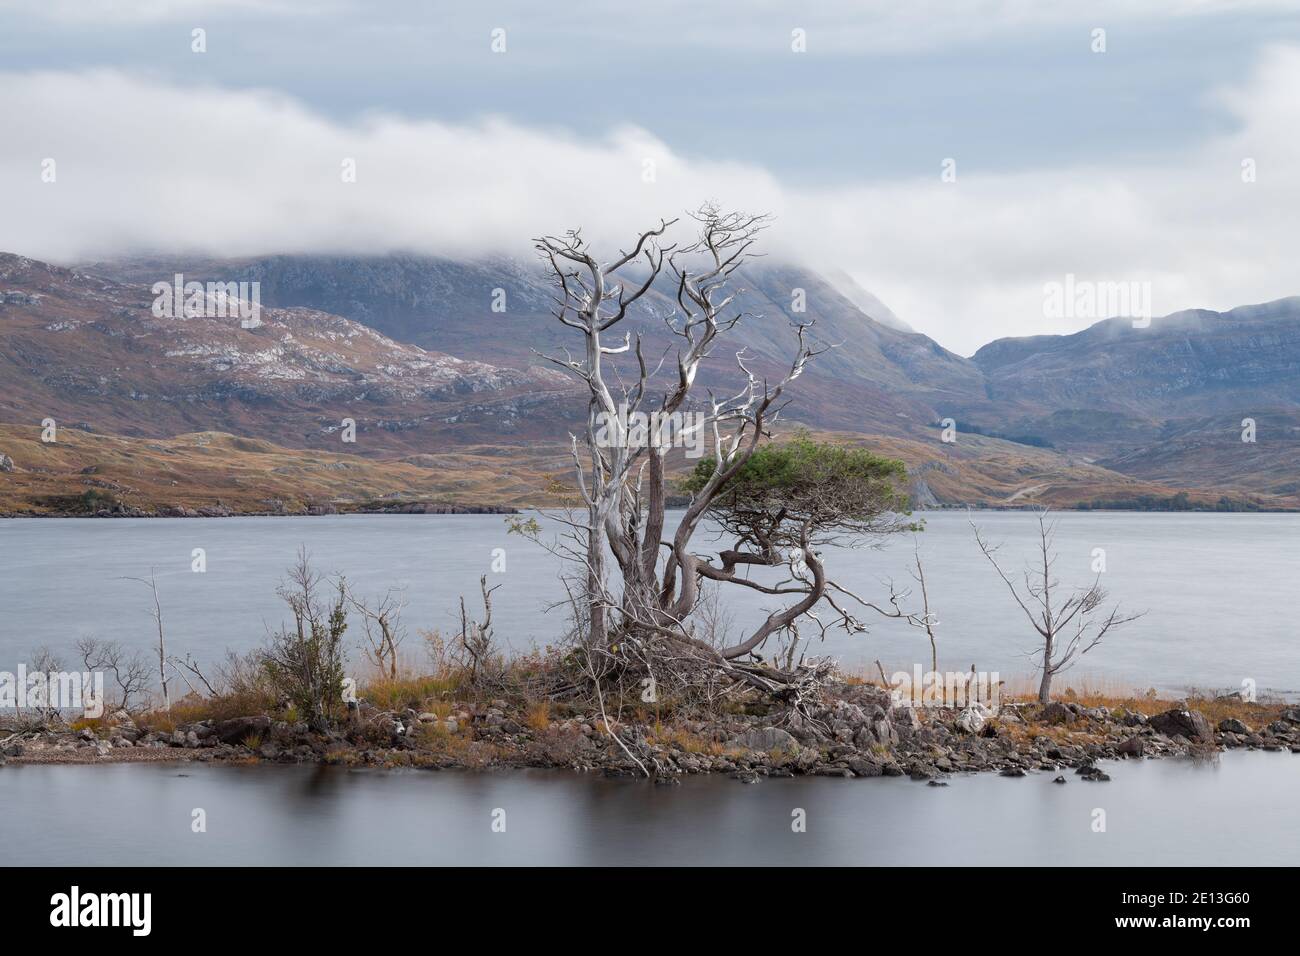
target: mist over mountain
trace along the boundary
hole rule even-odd
[[[459,261],[436,257],[408,255],[375,257],[331,256],[277,256],[240,260],[154,258],[85,264],[84,269],[143,284],[168,279],[178,271],[189,279],[259,281],[263,302],[272,306],[313,308],[346,316],[397,340],[506,367],[524,368],[575,344],[575,335],[551,316],[553,287],[538,262],[506,258]],[[735,387],[741,381],[733,353],[743,346],[754,369],[773,378],[784,373],[794,343],[791,322],[814,320],[814,336],[836,347],[818,358],[795,388],[801,420],[827,427],[906,434],[937,420],[942,409],[957,406],[966,410],[982,405],[982,375],[977,367],[922,335],[889,327],[869,317],[827,280],[803,268],[766,261],[737,274],[734,309],[747,317],[701,372],[717,388]],[[640,337],[651,365],[676,347],[677,339],[667,332],[663,320],[677,309],[671,277],[663,274],[655,287],[633,306],[617,333]],[[610,360],[632,371],[628,358]],[[505,311],[492,310],[496,300]]]

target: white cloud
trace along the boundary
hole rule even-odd
[[[0,74],[0,249],[58,261],[145,249],[192,250],[234,255],[268,252],[420,250],[455,256],[498,250],[528,256],[530,236],[582,224],[590,238],[618,243],[645,222],[676,214],[706,198],[779,216],[768,238],[775,255],[842,267],[887,302],[901,318],[963,353],[997,336],[1072,330],[1043,318],[1043,284],[1073,272],[1079,279],[1151,281],[1156,314],[1194,305],[1221,308],[1300,292],[1295,279],[1293,224],[1300,215],[1300,101],[1300,49],[1277,47],[1265,52],[1251,76],[1213,98],[1234,128],[1190,151],[1160,157],[1137,166],[1085,166],[985,176],[957,162],[957,183],[940,183],[938,161],[924,177],[830,189],[794,189],[753,164],[695,160],[631,126],[594,139],[491,120],[460,126],[377,114],[354,126],[332,121],[274,93],[176,87],[117,72]],[[1239,168],[1246,157],[1258,163],[1258,182],[1243,184]],[[349,156],[357,160],[358,182],[341,182],[341,162]],[[56,160],[57,182],[41,182],[41,161]],[[656,182],[643,182],[645,160],[655,161]]]

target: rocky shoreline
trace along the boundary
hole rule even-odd
[[[499,699],[480,704],[458,703],[432,711],[381,712],[363,703],[346,724],[331,734],[314,734],[304,725],[261,715],[199,720],[166,728],[152,725],[157,715],[116,714],[90,726],[85,721],[37,730],[0,732],[0,765],[153,761],[214,761],[481,770],[523,768],[555,768],[612,775],[647,776],[669,784],[685,774],[723,774],[751,784],[765,777],[809,775],[847,778],[905,776],[939,786],[958,773],[993,772],[1012,778],[1045,771],[1064,784],[1066,770],[1088,782],[1110,780],[1098,761],[1171,757],[1211,758],[1222,750],[1239,748],[1300,754],[1300,707],[1269,707],[1269,722],[1253,728],[1234,716],[1213,723],[1196,707],[1181,703],[1149,716],[1134,709],[1084,706],[1076,702],[1004,703],[995,714],[978,704],[961,710],[893,705],[887,692],[871,684],[838,686],[825,709],[809,717],[738,714],[699,720],[678,718],[669,723],[616,723],[617,741],[596,713],[549,714]]]

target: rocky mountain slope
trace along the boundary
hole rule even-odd
[[[0,421],[30,426],[46,418],[102,434],[155,439],[215,430],[276,443],[282,450],[315,449],[437,466],[438,458],[472,447],[510,449],[534,477],[567,470],[562,449],[582,402],[572,383],[534,353],[573,343],[548,313],[550,291],[534,265],[506,259],[465,263],[427,257],[269,257],[255,260],[137,259],[65,269],[14,256],[0,256]],[[788,350],[790,318],[814,318],[821,340],[837,344],[802,378],[786,416],[828,434],[865,436],[910,463],[918,503],[1059,504],[1165,498],[1188,489],[1196,501],[1214,502],[1220,494],[1266,508],[1300,503],[1300,298],[1218,313],[1191,312],[1154,320],[1146,330],[1112,319],[1073,335],[998,340],[966,360],[922,335],[876,321],[862,308],[877,308],[869,294],[794,266],[765,262],[747,272],[737,306],[749,314],[735,337],[762,374],[779,375]],[[258,281],[263,308],[259,327],[245,329],[236,318],[154,317],[150,287],[180,271],[188,281]],[[643,335],[651,357],[673,344],[662,328],[670,297],[655,288],[630,317],[627,330]],[[718,349],[704,385],[734,385],[733,348]],[[958,444],[940,443],[938,420],[957,419]],[[357,443],[341,445],[342,419],[357,421]],[[1256,442],[1241,442],[1243,418],[1256,424]],[[491,308],[503,292],[505,312]]]
[[[499,367],[397,342],[358,322],[310,308],[262,308],[257,327],[246,327],[237,316],[203,316],[204,308],[170,317],[155,317],[151,290],[10,255],[0,257],[0,422],[38,422],[44,420],[127,436],[165,437],[188,431],[217,429],[284,442],[294,447],[339,447],[343,418],[357,421],[356,451],[426,450],[434,441],[457,443],[535,437],[532,411],[572,385],[558,371],[536,367]]]
[[[503,258],[463,262],[428,256],[273,256],[248,260],[218,260],[178,257],[91,263],[81,268],[148,285],[181,271],[187,279],[259,281],[264,304],[329,310],[371,327],[401,342],[519,369],[538,362],[538,352],[554,353],[575,343],[574,335],[550,316],[552,288],[537,262]],[[738,380],[732,353],[743,345],[761,373],[779,376],[791,351],[791,319],[816,320],[815,335],[836,348],[821,357],[799,383],[795,396],[800,415],[817,426],[903,435],[923,428],[957,408],[964,414],[984,407],[982,372],[968,360],[947,351],[928,337],[874,321],[830,282],[804,268],[763,262],[741,274],[735,308],[748,314],[732,345],[719,349],[703,374],[707,383],[732,388]],[[675,345],[662,320],[675,309],[674,291],[666,277],[634,307],[620,330],[642,337],[647,355],[656,357]],[[493,303],[503,298],[504,311],[493,311]],[[802,299],[805,312],[795,312],[797,298]]]
[[[1192,486],[1212,486],[1286,496],[1300,488],[1300,296],[1219,313],[1197,309],[1154,319],[1147,328],[1135,328],[1129,319],[1109,319],[1075,334],[998,340],[978,350],[972,361],[983,371],[996,422],[1005,431],[1041,437],[1056,446],[1087,454],[1104,466],[1137,477]]]
[[[1264,304],[1247,306],[1220,313],[1196,309],[1154,319],[1147,328],[1135,328],[1131,319],[1108,319],[1072,335],[999,339],[979,349],[972,359],[987,378],[989,397],[1001,405],[1052,409],[1089,408],[1115,412],[1138,419],[1158,420],[1216,413],[1245,414],[1252,408],[1300,405],[1300,296]]]

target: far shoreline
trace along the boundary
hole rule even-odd
[[[66,511],[1,511],[0,519],[152,519],[183,518],[187,519],[238,518],[292,518],[369,515],[506,515],[563,510],[563,506],[545,505],[448,505],[432,503],[403,504],[375,508],[333,507],[278,511],[263,510],[251,511],[209,506],[200,508],[170,507],[152,510],[139,509],[103,510],[89,513]],[[1219,510],[1208,508],[1178,510],[1075,507],[1062,506],[1052,510],[1059,516],[1074,514],[1148,515],[1155,514],[1182,515],[1300,515],[1300,508],[1258,508],[1247,510]],[[914,514],[954,512],[990,513],[1018,513],[1039,511],[1040,505],[982,505],[938,505],[914,510]],[[680,510],[686,505],[669,505],[669,511]]]

